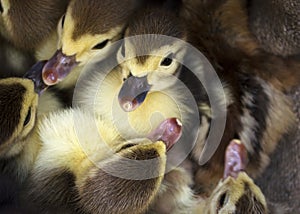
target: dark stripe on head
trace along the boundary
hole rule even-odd
[[[1,1],[0,2],[0,13],[3,13],[3,7]]]
[[[15,83],[17,84],[7,85],[0,85],[0,131],[0,144],[4,143],[11,138],[13,134],[18,126],[20,122],[20,116],[21,118],[20,112],[22,108],[23,102],[23,98],[26,91],[26,89],[23,85],[19,84]]]
[[[135,49],[137,53],[151,53],[151,51],[156,50],[163,46],[168,45],[168,40],[164,40],[160,35],[163,35],[178,38],[184,38],[185,34],[185,30],[180,21],[173,13],[164,10],[160,8],[152,7],[148,7],[138,12],[135,16],[135,18],[130,21],[127,30],[126,37],[146,34],[149,36],[136,37],[130,41]],[[138,57],[138,61],[144,63],[147,57]]]
[[[110,30],[118,26],[124,25],[124,28],[135,7],[135,2],[132,0],[113,0],[115,1],[107,0],[92,0],[88,1],[84,0],[76,0],[72,6],[71,10],[72,17],[75,23],[75,29],[71,38],[75,40],[86,34],[96,35],[97,34],[102,34],[106,33]]]
[[[62,15],[65,11],[69,0],[62,0],[40,1],[27,0],[25,1],[14,0],[10,0],[11,7],[8,12],[8,16],[12,24],[12,39],[13,43],[19,47],[28,49],[32,50],[43,41],[46,37],[50,35],[56,27],[58,22]]]
[[[236,209],[235,214],[246,214],[244,213],[251,214],[259,213],[262,214],[267,213],[267,211],[265,208],[265,207],[258,199],[251,190],[249,186],[249,184],[245,183],[243,196],[239,199],[236,205]]]

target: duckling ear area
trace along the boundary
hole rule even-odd
[[[0,130],[1,128],[0,137],[0,143],[2,144],[8,141],[13,138],[19,137],[24,128],[24,123],[29,109],[32,105],[34,109],[37,104],[37,96],[34,91],[33,81],[16,78],[9,78],[0,80]]]
[[[143,213],[148,207],[157,193],[162,180],[166,162],[165,153],[166,152],[165,145],[161,142],[157,142],[143,145],[137,145],[126,147],[118,153],[119,157],[114,157],[109,160],[106,160],[104,165],[99,168],[95,168],[91,170],[90,174],[84,182],[79,188],[80,202],[85,208],[88,211],[92,213],[111,213],[115,214],[120,213]],[[151,171],[159,171],[160,175],[155,177],[143,180],[137,179],[127,179],[108,173],[110,171],[128,173],[140,173],[138,174],[148,173]],[[152,159],[157,157],[157,161],[151,162],[152,165],[139,164],[137,160],[143,160]]]

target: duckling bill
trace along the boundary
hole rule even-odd
[[[151,87],[147,80],[147,76],[142,77],[138,77],[130,76],[124,83],[121,89],[120,90],[118,97],[120,105],[124,111],[128,112],[133,111],[141,105],[145,99]]]
[[[34,89],[37,94],[40,94],[49,86],[45,84],[42,77],[42,70],[44,66],[47,62],[45,61],[40,61],[35,64],[25,73],[24,78],[31,79],[34,83]]]
[[[71,71],[75,66],[79,64],[80,63],[76,61],[75,55],[68,56],[64,54],[63,54],[61,50],[58,50],[51,59],[49,59],[47,63],[44,66],[42,72],[43,81],[48,85],[54,85],[63,80]]]
[[[178,119],[174,118],[169,118],[171,119],[167,119],[160,124],[157,128],[148,135],[148,138],[154,142],[157,141],[161,140],[162,141],[166,144],[167,150],[170,150],[174,144],[178,141],[182,134],[182,125],[180,121]]]
[[[239,173],[246,170],[246,167],[248,162],[247,151],[245,146],[238,140],[232,140],[228,146],[227,147],[225,155],[225,160],[224,179],[225,179],[230,176],[230,177],[237,178]]]

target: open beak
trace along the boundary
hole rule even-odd
[[[42,71],[42,77],[45,84],[49,86],[54,85],[63,80],[71,71],[78,63],[76,60],[75,55],[71,56],[67,56],[63,54],[61,50],[58,50],[53,56],[45,65]]]
[[[138,77],[130,76],[123,84],[118,96],[119,103],[122,108],[125,112],[129,112],[133,111],[141,105],[144,101],[148,93],[151,88],[151,86],[147,81],[147,76],[142,77]]]
[[[47,62],[48,61],[40,61],[35,64],[27,71],[23,77],[26,78],[31,79],[34,83],[34,89],[36,93],[40,95],[40,94],[49,86],[45,84],[42,78],[42,72],[43,68]]]
[[[160,140],[164,142],[166,145],[167,151],[171,149],[175,143],[179,140],[182,134],[182,125],[180,121],[176,118],[169,118],[164,121],[154,130],[148,135],[148,137],[151,141],[155,142]]]

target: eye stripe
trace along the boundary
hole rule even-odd
[[[29,108],[26,118],[25,118],[23,126],[25,126],[30,122],[31,116],[31,108]]]
[[[102,49],[108,44],[109,40],[107,40],[109,39],[105,40],[102,42],[93,47],[92,49]]]
[[[65,13],[62,17],[61,27],[63,28],[64,27],[65,17]]]
[[[2,4],[0,0],[0,13],[3,13],[4,10]]]

